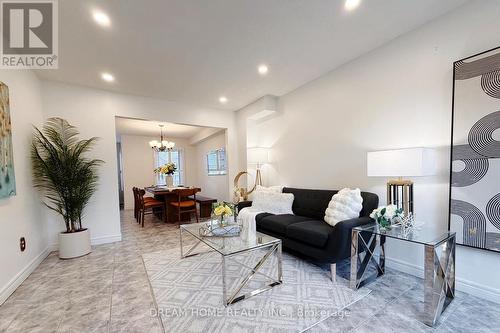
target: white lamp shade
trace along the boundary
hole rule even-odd
[[[247,162],[253,164],[262,164],[269,163],[269,149],[267,148],[256,147],[254,148],[248,148],[247,153]]]
[[[436,154],[433,149],[425,148],[411,148],[407,149],[390,150],[384,151],[368,152],[367,157],[367,175],[374,177],[397,177],[420,176],[428,176],[436,174]]]

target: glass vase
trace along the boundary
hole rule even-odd
[[[387,219],[382,217],[383,218],[379,218],[377,221],[379,225],[380,229],[381,230],[385,231],[386,230],[390,230],[391,228],[391,221]]]
[[[173,176],[171,175],[166,175],[165,179],[166,181],[166,186],[169,187],[169,188],[174,186]]]

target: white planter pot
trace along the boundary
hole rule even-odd
[[[78,257],[86,255],[90,253],[91,251],[90,233],[88,229],[72,233],[59,233],[59,258],[64,259],[69,259]]]

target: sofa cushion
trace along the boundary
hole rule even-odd
[[[291,225],[309,220],[309,218],[290,214],[272,215],[263,215],[259,214],[256,219],[257,230],[258,229],[265,231],[267,230],[279,235],[285,236],[286,234],[287,227]]]
[[[310,220],[308,221],[295,223],[287,227],[286,233],[286,237],[292,239],[302,242],[315,247],[322,248],[326,246],[330,233],[333,233],[334,228],[325,222],[321,220]]]
[[[363,200],[361,196],[361,193],[359,188],[352,190],[348,188],[344,188],[334,195],[331,200],[325,213],[324,221],[333,226],[339,222],[350,219],[359,217],[359,214],[362,209],[362,204]]]
[[[294,195],[290,193],[280,193],[269,191],[256,191],[253,198],[252,207],[255,211],[259,211],[266,212],[274,214],[293,214],[292,207],[294,200]]]

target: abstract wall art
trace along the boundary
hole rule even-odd
[[[4,83],[0,82],[0,199],[15,195],[16,193],[15,177],[14,172],[13,150],[12,143],[12,130],[9,103],[9,89]]]
[[[457,232],[457,243],[467,246],[500,252],[500,47],[454,62],[452,134],[450,185],[450,207],[449,230]]]

